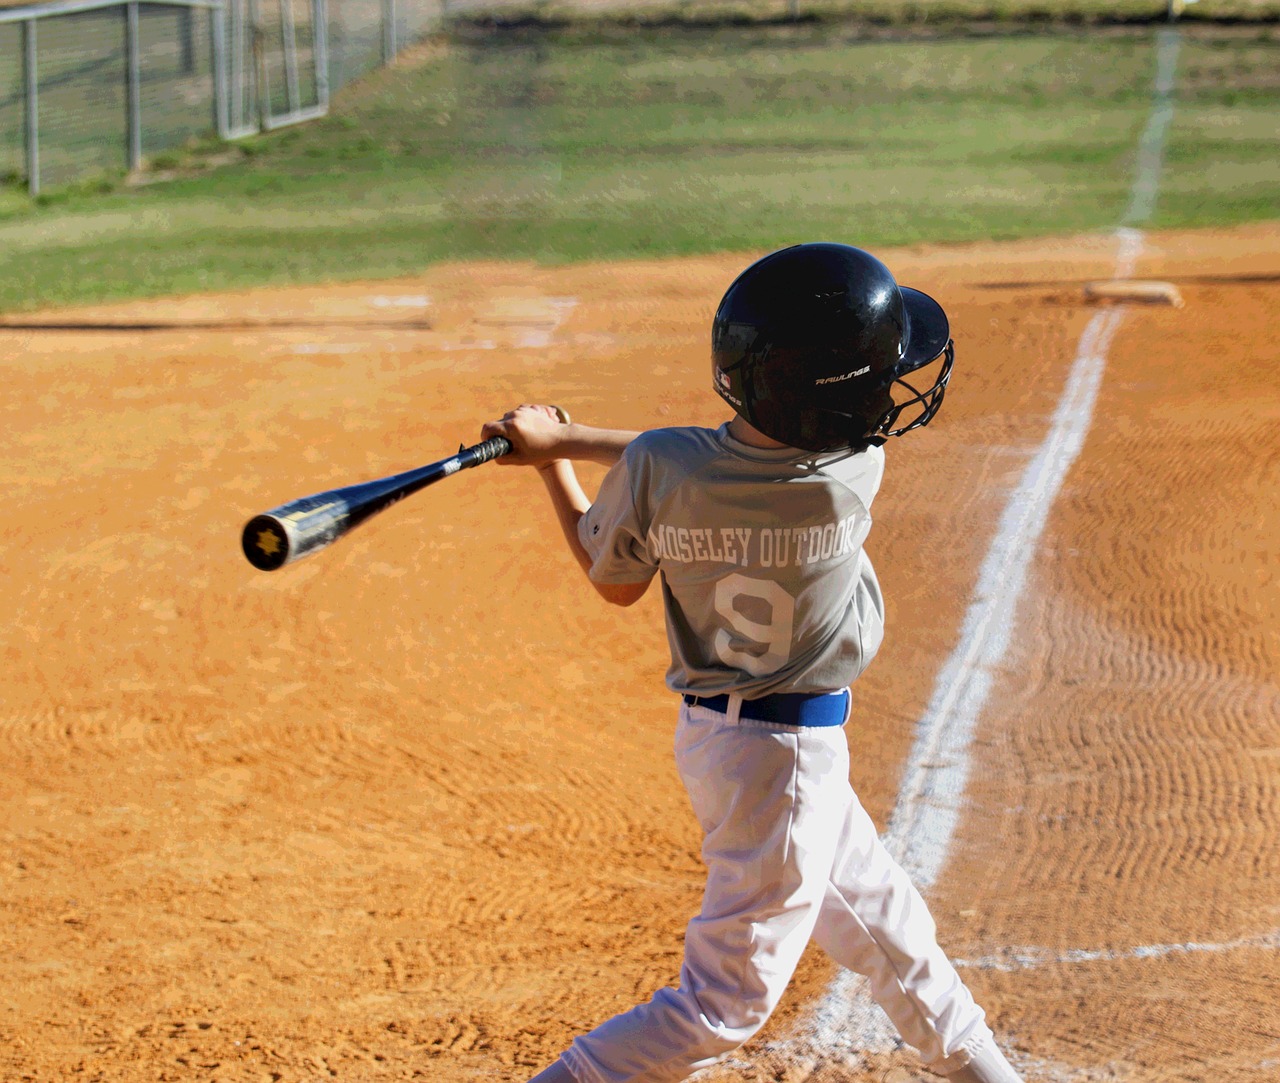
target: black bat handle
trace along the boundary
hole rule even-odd
[[[462,463],[462,468],[480,465],[491,460],[508,454],[512,449],[511,443],[504,437],[496,436],[470,447],[461,447],[457,458],[461,459],[465,457],[469,460]]]

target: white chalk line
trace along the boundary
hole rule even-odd
[[[968,749],[998,666],[1003,662],[1029,566],[1055,499],[1085,440],[1105,364],[1106,353],[1123,317],[1123,309],[1111,309],[1095,318],[1087,327],[1048,434],[1011,495],[983,564],[961,631],[959,644],[940,672],[931,700],[917,728],[917,737],[907,764],[899,797],[883,837],[885,843],[922,892],[932,887],[941,871],[961,808],[969,771]]]
[[[441,352],[476,351],[494,351],[512,346],[518,349],[547,349],[559,344],[556,335],[567,316],[580,303],[576,297],[543,298],[546,310],[533,316],[501,322],[510,323],[521,331],[514,342],[504,345],[492,339],[447,341],[436,344],[433,348]],[[367,343],[330,343],[298,343],[291,348],[295,355],[339,355],[361,352],[370,348]],[[369,298],[369,303],[378,308],[409,308],[426,309],[434,303],[427,295],[379,296]],[[385,352],[387,347],[380,345],[379,349]]]
[[[923,893],[933,886],[942,871],[960,814],[971,765],[969,747],[998,669],[1003,662],[1029,566],[1058,492],[1084,444],[1105,365],[1106,352],[1125,315],[1122,307],[1097,314],[1087,325],[1048,433],[1010,497],[983,565],[962,625],[959,643],[940,671],[931,699],[919,723],[897,802],[881,839]],[[901,1044],[891,1024],[868,994],[861,976],[842,970],[813,1013],[807,1035],[824,1046],[883,1053]]]
[[[931,699],[920,721],[904,771],[900,793],[883,836],[884,843],[922,892],[934,885],[943,868],[962,808],[971,767],[969,746],[1006,651],[1025,580],[1050,511],[1089,430],[1108,350],[1128,310],[1122,305],[1096,314],[1085,328],[1049,430],[1007,503],[963,621],[959,643],[940,671]],[[1154,209],[1167,134],[1173,115],[1172,97],[1181,38],[1175,29],[1158,33],[1155,101],[1140,142],[1130,204],[1115,234],[1118,244],[1114,278],[1131,278],[1143,249],[1143,234],[1133,226],[1149,217]],[[828,1055],[843,1051],[881,1053],[902,1045],[890,1022],[871,998],[861,976],[842,970],[812,1013],[804,1032],[781,1044],[780,1052],[798,1057],[816,1049]]]
[[[408,295],[389,296],[383,295],[375,296],[369,299],[370,303],[376,308],[402,308],[425,309],[431,307],[433,301],[428,295],[422,294]]]
[[[1010,972],[1054,966],[1151,959],[1188,954],[1216,954],[1253,949],[1275,950],[1280,947],[1280,930],[1269,933],[1217,943],[1190,942],[1144,945],[1121,949],[1102,949],[1096,950],[1074,949],[1058,951],[1036,948],[1011,948],[1001,952],[972,959],[955,958],[951,961],[957,968]]]
[[[1174,28],[1164,28],[1157,35],[1157,71],[1155,87],[1156,95],[1154,107],[1140,139],[1135,179],[1131,192],[1130,204],[1121,222],[1122,226],[1137,224],[1148,220],[1154,210],[1162,169],[1167,134],[1174,115],[1173,91],[1175,86],[1177,62],[1181,44],[1181,34]]]

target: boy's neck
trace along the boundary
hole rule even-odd
[[[740,415],[736,415],[729,423],[729,433],[738,441],[749,446],[762,449],[777,449],[789,446],[773,439],[762,433],[748,422]]]

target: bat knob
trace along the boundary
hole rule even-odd
[[[242,537],[242,547],[244,554],[251,564],[260,570],[273,571],[287,563],[290,556],[290,545],[288,535],[277,519],[268,515],[259,515],[250,520],[245,526]]]

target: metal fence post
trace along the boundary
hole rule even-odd
[[[329,81],[328,32],[328,0],[313,0],[313,31],[314,35],[313,52],[316,75],[317,101],[318,108],[328,111],[330,88]]]
[[[247,0],[248,9],[247,13],[252,36],[252,50],[253,54],[251,92],[256,108],[259,130],[266,131],[270,129],[270,94],[266,52],[265,31],[262,25],[258,0]]]
[[[251,108],[255,75],[254,63],[257,53],[252,43],[252,29],[246,25],[249,15],[246,9],[248,0],[232,0],[233,8],[231,24],[232,46],[230,71],[231,75],[231,98],[230,103],[233,128],[237,130],[245,127],[246,107],[246,88],[249,93]],[[245,59],[245,34],[249,34],[251,56]]]
[[[178,32],[180,51],[180,69],[183,74],[188,75],[194,74],[196,70],[195,43],[195,11],[187,6],[177,10]]]
[[[24,134],[25,138],[25,152],[29,194],[34,197],[40,193],[38,102],[37,30],[35,19],[23,22],[23,47],[25,114]]]
[[[210,10],[210,37],[213,90],[213,116],[215,129],[221,139],[226,140],[230,138],[230,127],[228,105],[225,36],[228,28],[224,6],[220,5]]]
[[[383,64],[390,64],[395,58],[397,52],[396,27],[396,0],[382,0],[383,42]]]
[[[293,12],[293,0],[279,0],[283,57],[284,62],[287,105],[289,113],[297,113],[301,110],[300,97],[301,99],[296,49],[296,27]]]
[[[126,56],[127,145],[127,167],[132,173],[142,169],[142,134],[140,78],[139,21],[139,5],[135,1],[126,5]]]

